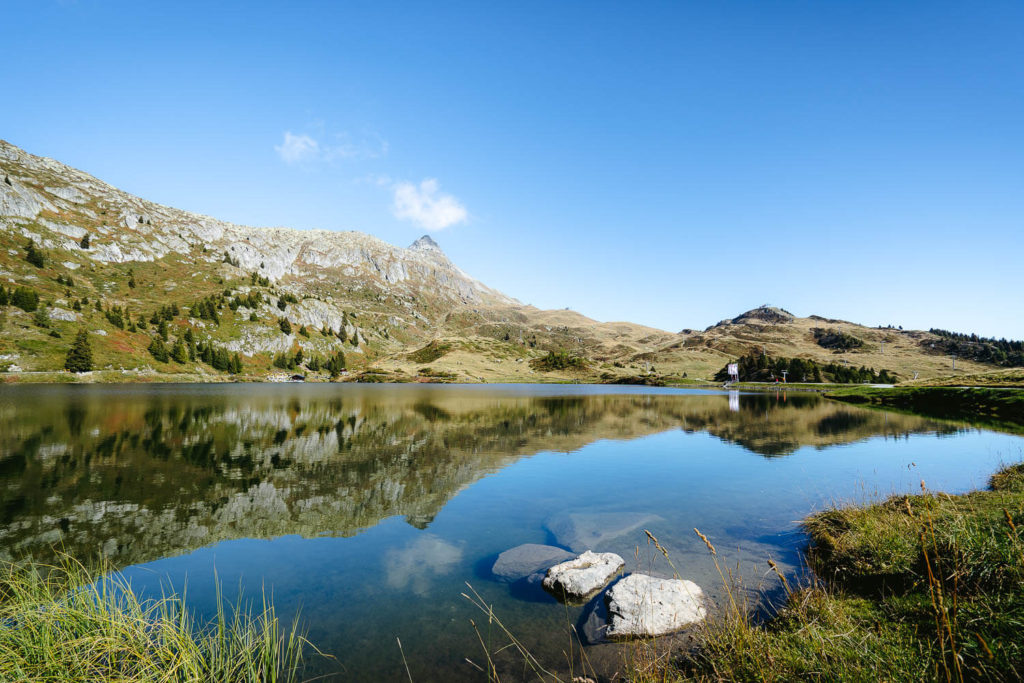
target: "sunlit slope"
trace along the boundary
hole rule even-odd
[[[99,380],[135,381],[171,376],[187,379],[228,379],[227,371],[199,358],[163,359],[147,350],[162,333],[169,349],[187,336],[240,357],[243,377],[260,378],[281,370],[326,377],[309,362],[344,353],[351,377],[365,371],[384,371],[376,379],[439,381],[613,381],[651,373],[667,379],[709,379],[729,361],[752,351],[890,370],[905,380],[989,372],[996,367],[959,359],[954,374],[951,359],[931,345],[939,339],[927,332],[871,328],[821,317],[798,318],[780,309],[762,307],[704,330],[674,333],[628,322],[598,322],[571,310],[539,310],[487,286],[456,267],[432,238],[424,237],[403,249],[362,233],[247,227],[154,203],[121,191],[84,172],[0,142],[0,280],[6,296],[23,289],[39,299],[33,306],[0,304],[0,374],[5,380],[53,381],[60,370],[77,332],[88,332]],[[535,362],[550,352],[562,352],[582,360],[568,368],[545,368]],[[838,349],[815,338],[816,329],[857,339],[857,348]],[[664,295],[666,307],[687,295],[683,289]],[[166,312],[166,331],[159,331],[159,311]],[[288,360],[288,367],[275,367],[275,361]]]

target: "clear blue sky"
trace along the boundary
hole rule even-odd
[[[528,303],[547,308],[571,307],[600,320],[630,320],[668,329],[702,327],[763,303],[865,323],[944,328],[1024,338],[1024,3],[719,2],[148,2],[8,0],[3,7],[0,136],[34,153],[55,157],[147,199],[245,224],[359,230],[403,246],[428,231],[468,273]]]

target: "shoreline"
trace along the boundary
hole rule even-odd
[[[1024,641],[1019,635],[1024,613],[1024,462],[997,469],[986,488],[954,496],[927,491],[923,481],[921,495],[896,495],[876,504],[842,506],[807,516],[801,523],[810,540],[804,555],[814,575],[806,585],[787,589],[787,601],[767,623],[757,624],[737,609],[705,627],[695,643],[667,673],[688,680],[795,680],[811,677],[821,680],[882,680],[965,679],[1019,680],[1024,673]]]

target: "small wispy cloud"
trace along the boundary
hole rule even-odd
[[[430,231],[440,230],[465,221],[469,214],[462,203],[450,194],[444,194],[439,191],[439,184],[436,179],[428,178],[417,185],[409,182],[398,182],[393,187],[393,214],[401,220],[409,220]]]
[[[324,144],[307,134],[296,134],[285,130],[282,144],[274,147],[280,158],[287,164],[293,164],[319,162],[333,162],[341,160],[357,160],[378,158],[387,154],[389,146],[386,140],[375,134],[369,134],[358,139],[345,132],[334,134]]]
[[[285,131],[282,145],[275,146],[275,150],[284,162],[290,164],[300,163],[316,159],[320,154],[319,143],[308,135],[296,135],[289,131]]]

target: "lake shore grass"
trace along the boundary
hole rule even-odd
[[[150,600],[139,599],[124,579],[104,569],[92,571],[66,556],[55,566],[26,562],[6,562],[0,566],[0,681],[30,680],[51,682],[113,680],[128,682],[228,681],[271,683],[288,683],[299,679],[305,642],[294,621],[290,628],[282,627],[265,596],[257,612],[241,601],[226,607],[218,593],[217,616],[208,623],[199,623],[183,605],[183,599],[173,595]]]
[[[1002,468],[991,478],[989,489],[955,496],[922,491],[921,495],[897,496],[878,504],[837,508],[816,514],[803,521],[810,538],[808,560],[817,577],[808,585],[788,592],[788,600],[775,617],[764,624],[754,624],[743,610],[735,609],[706,624],[695,645],[655,680],[731,681],[838,680],[981,680],[1014,681],[1024,676],[1024,520],[1024,463]]]

